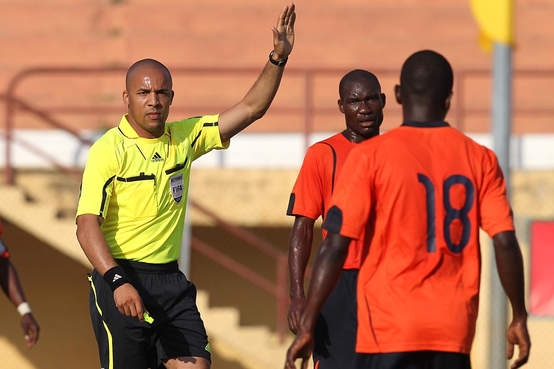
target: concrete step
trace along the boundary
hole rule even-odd
[[[75,232],[75,223],[72,218],[62,219],[56,217],[56,209],[51,205],[39,202],[29,201],[25,191],[19,187],[4,185],[0,185],[0,214],[9,222],[16,224],[27,232],[78,262],[86,266],[90,266],[76,239]]]
[[[239,362],[247,369],[257,369],[261,368],[272,369],[282,368],[285,360],[286,351],[292,340],[292,336],[287,336],[282,342],[277,335],[264,326],[239,326],[239,312],[234,308],[209,308],[209,293],[205,291],[198,291],[197,303],[203,318],[214,349],[228,360],[235,360]],[[311,362],[308,368],[313,368]]]

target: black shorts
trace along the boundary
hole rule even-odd
[[[412,352],[380,353],[374,354],[358,354],[356,369],[471,369],[470,358],[468,354],[434,351],[414,351]]]
[[[125,369],[129,368],[138,369],[159,368],[162,362],[172,358],[193,356],[211,359],[206,331],[196,304],[196,288],[178,268],[177,262],[160,265],[117,260],[118,264],[123,267],[140,295],[147,310],[154,320],[151,324],[122,314],[116,309],[111,288],[95,269],[89,277],[91,285],[89,305],[92,324],[98,345],[101,368]]]
[[[356,355],[355,349],[357,322],[356,288],[357,284],[358,270],[343,270],[334,288],[322,307],[316,322],[314,333],[314,349],[313,356],[315,369],[349,369],[354,367]]]

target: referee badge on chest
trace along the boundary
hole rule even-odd
[[[170,190],[172,195],[175,202],[178,203],[180,202],[183,196],[184,188],[184,182],[183,177],[184,179],[183,173],[180,173],[170,177]]]

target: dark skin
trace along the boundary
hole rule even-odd
[[[496,264],[501,283],[511,304],[513,318],[507,330],[507,359],[513,359],[516,345],[518,348],[518,355],[511,365],[512,369],[518,368],[528,362],[530,352],[531,344],[527,326],[527,312],[525,307],[524,288],[523,261],[517,238],[513,231],[501,232],[493,237]]]
[[[304,282],[305,272],[311,252],[311,247],[313,239],[314,224],[316,220],[303,216],[296,216],[291,232],[289,243],[289,252],[288,256],[290,285],[289,294],[291,300],[288,313],[288,323],[290,331],[296,334],[297,332],[302,312],[305,308],[306,300],[304,289]]]
[[[341,272],[347,254],[348,246],[351,240],[336,233],[329,233],[320,246],[315,260],[306,302],[299,322],[295,338],[287,352],[285,367],[289,369],[296,367],[294,363],[297,358],[302,359],[301,368],[306,369],[314,349],[313,332],[317,316],[323,304],[335,286]]]
[[[313,349],[313,331],[318,313],[337,281],[346,255],[350,239],[339,234],[330,232],[321,245],[313,267],[312,281],[309,288],[306,306],[301,317],[296,337],[287,352],[285,368],[290,369],[295,368],[295,359],[301,359],[301,368],[306,369]],[[516,345],[518,349],[518,356],[511,364],[511,369],[516,369],[522,366],[528,361],[531,344],[527,326],[527,312],[525,307],[523,265],[522,256],[517,239],[513,231],[504,231],[493,236],[493,241],[498,275],[511,305],[512,311],[512,321],[507,330],[507,359],[513,359]],[[396,85],[395,90],[396,101],[402,105],[404,121],[427,123],[444,120],[450,106],[451,93],[441,101],[436,103],[411,95],[400,85]]]
[[[342,134],[350,141],[357,143],[378,135],[383,119],[383,109],[386,103],[386,96],[381,91],[380,85],[376,79],[361,71],[359,72],[354,72],[351,77],[342,83],[339,91],[340,97],[337,102],[340,111],[344,114],[346,127]]]
[[[26,301],[24,293],[17,271],[15,267],[8,258],[0,258],[0,284],[5,294],[16,307],[20,304]],[[27,347],[31,348],[38,342],[40,328],[32,312],[30,312],[21,316],[21,325],[26,343]]]
[[[351,142],[358,143],[378,135],[383,119],[383,109],[386,103],[386,99],[376,78],[371,74],[362,70],[355,70],[344,76],[339,88],[339,98],[337,102],[340,111],[344,114],[346,127],[342,133]],[[311,253],[315,220],[304,216],[296,216],[291,232],[289,243],[289,266],[290,288],[289,292],[291,300],[288,315],[289,328],[293,333],[297,332],[301,314],[305,306],[306,301],[304,289],[304,283],[305,273]]]

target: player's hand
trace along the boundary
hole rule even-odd
[[[309,332],[305,332],[301,330],[297,334],[294,340],[291,345],[287,351],[287,353],[285,365],[285,369],[296,369],[295,362],[296,359],[302,359],[301,365],[301,369],[307,369],[310,358],[312,354],[314,345],[313,340],[313,335]]]
[[[274,53],[274,59],[281,60],[287,58],[293,49],[294,41],[294,26],[296,17],[295,6],[292,2],[292,4],[285,6],[277,22],[276,26],[272,29],[273,33]]]
[[[128,316],[134,317],[142,321],[144,319],[143,316],[145,309],[141,298],[137,290],[129,283],[125,283],[115,289],[114,294],[114,298],[115,304],[121,314]]]
[[[292,298],[288,313],[288,321],[290,331],[295,334],[297,333],[300,322],[301,315],[304,309],[306,302],[305,298],[303,295],[302,297]]]
[[[32,348],[38,341],[40,328],[33,314],[28,312],[21,317],[21,325],[28,348]]]
[[[515,369],[520,367],[527,363],[529,357],[531,344],[527,328],[526,318],[518,320],[514,319],[508,328],[507,333],[507,358],[512,360],[515,346],[518,346],[518,358],[511,364],[511,369]]]

